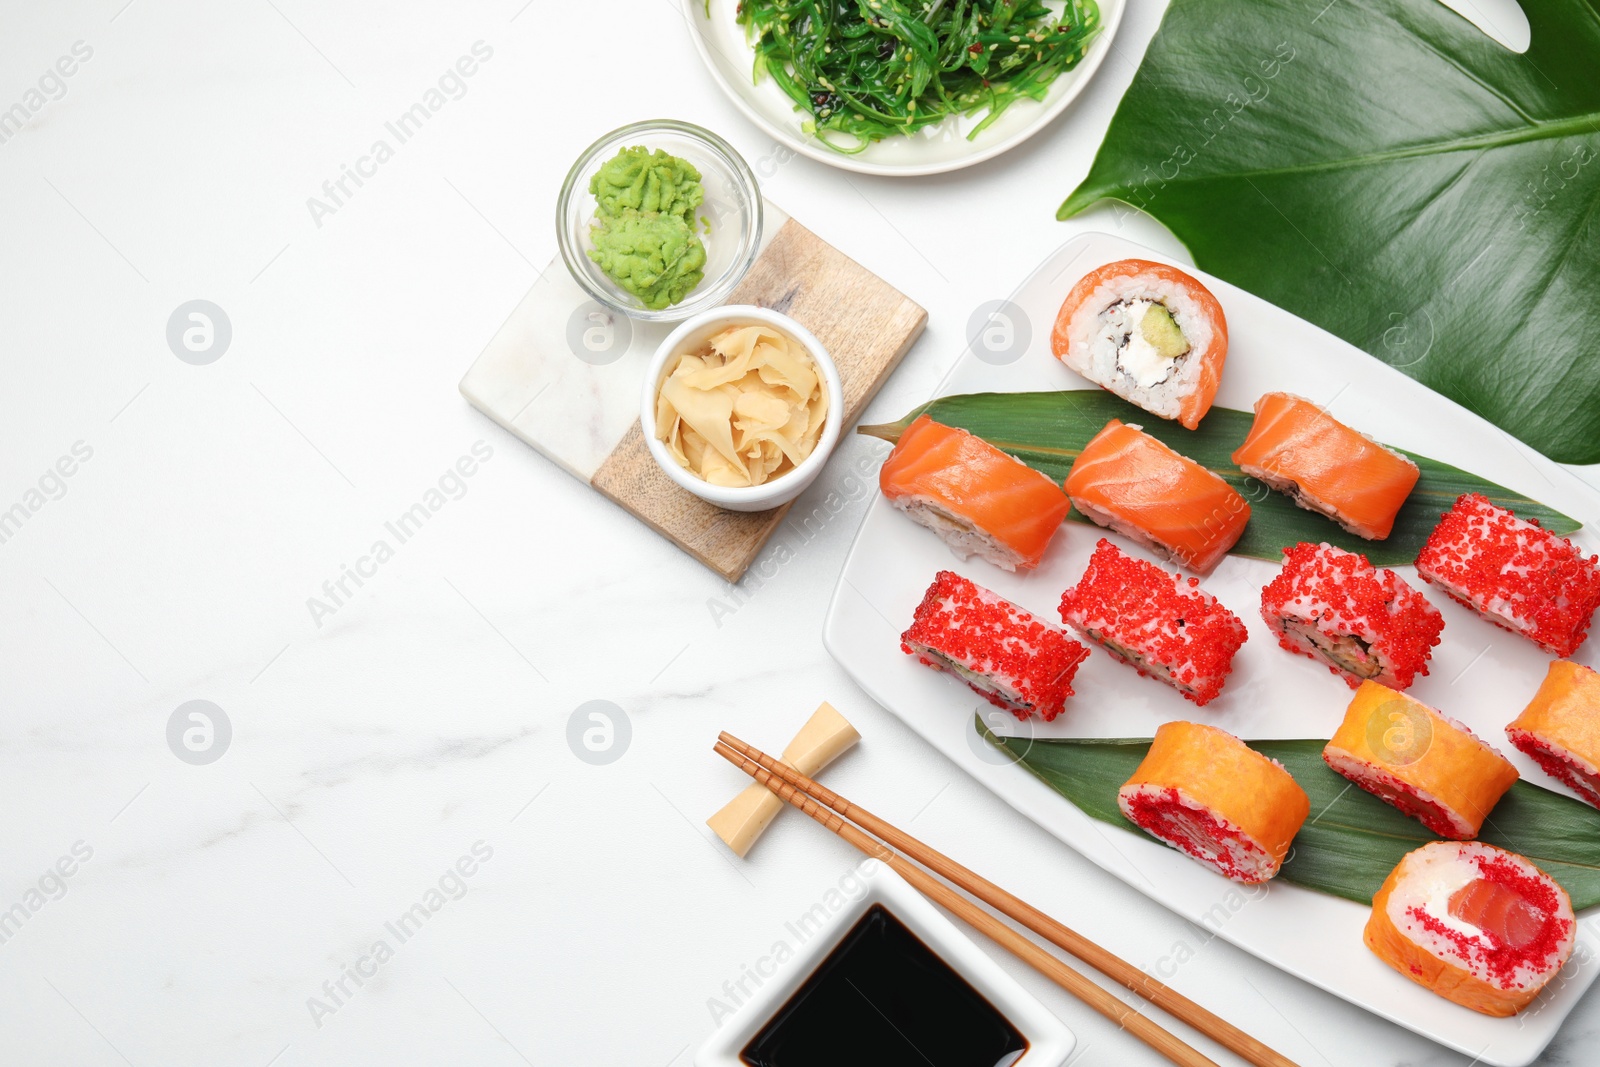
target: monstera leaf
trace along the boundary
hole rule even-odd
[[[1186,244],[1198,265],[1323,326],[1492,421],[1557,460],[1580,464],[1600,460],[1600,0],[1538,0],[1525,4],[1532,45],[1519,56],[1435,0],[1173,0],[1084,182],[1057,213],[1064,219],[1107,197],[1155,216]]]

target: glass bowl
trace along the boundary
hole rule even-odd
[[[575,282],[601,305],[631,318],[648,321],[677,321],[724,302],[752,264],[760,246],[763,221],[763,201],[753,173],[742,157],[720,137],[696,125],[670,120],[650,120],[628,125],[599,138],[578,157],[563,183],[558,200],[556,222],[560,253]],[[594,246],[590,234],[596,206],[588,185],[596,171],[622,149],[639,145],[683,158],[700,171],[705,197],[695,216],[707,256],[703,279],[682,302],[657,311],[645,307],[639,299],[614,283],[586,253]]]

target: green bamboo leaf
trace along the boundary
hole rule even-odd
[[[896,423],[859,427],[858,432],[894,442],[915,417],[926,412],[938,422],[972,432],[1061,483],[1080,450],[1112,418],[1141,425],[1146,432],[1220,475],[1251,503],[1251,521],[1231,553],[1279,563],[1282,548],[1302,541],[1327,542],[1350,551],[1364,553],[1375,566],[1412,564],[1441,515],[1464,492],[1477,492],[1524,518],[1536,518],[1548,529],[1564,535],[1581,527],[1577,521],[1538,502],[1448,464],[1407,452],[1422,470],[1419,482],[1399,513],[1389,539],[1371,542],[1349,533],[1324,516],[1298,507],[1284,494],[1274,492],[1233,465],[1230,456],[1247,435],[1253,414],[1214,406],[1195,432],[1153,416],[1103,389],[1044,392],[961,394],[940,398],[919,407]],[[1068,517],[1079,522],[1089,522],[1075,510]]]
[[[1523,4],[1532,34],[1526,54],[1513,54],[1438,0],[1173,0],[1115,116],[1088,175],[1057,212],[1064,220],[1102,199],[1114,199],[1155,216],[1185,244],[1199,266],[1335,333],[1487,418],[1560,462],[1600,462],[1600,304],[1591,297],[1600,283],[1600,0],[1546,0]]]
[[[1309,795],[1311,816],[1299,832],[1278,878],[1367,905],[1403,855],[1438,837],[1416,821],[1356,787],[1326,766],[1321,757],[1324,740],[1299,739],[1246,742],[1254,749],[1282,763]],[[1578,911],[1600,903],[1600,813],[1579,801],[1519,780],[1493,810],[1479,839],[1525,856],[1561,883]],[[993,734],[977,715],[974,726],[985,739],[1009,752],[1019,763],[1091,817],[1144,836],[1117,808],[1117,790],[1130,778],[1150,747],[1150,739],[1074,739],[1003,737]]]

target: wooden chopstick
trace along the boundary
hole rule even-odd
[[[1002,921],[852,824],[823,808],[803,792],[720,740],[714,750],[787,801],[868,855],[886,863],[917,890],[999,944],[1111,1021],[1128,1031],[1180,1067],[1219,1067],[1216,1063]]]
[[[1256,1067],[1297,1067],[1293,1062],[1240,1029],[966,867],[737,738],[724,732],[720,735],[718,751],[796,806],[805,807],[782,792],[771,779],[778,779],[794,793],[806,796],[853,822],[1022,925],[1212,1038]],[[766,772],[765,780],[745,766],[751,763]]]

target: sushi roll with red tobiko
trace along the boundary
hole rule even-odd
[[[1059,609],[1064,621],[1141,674],[1161,680],[1201,707],[1220,694],[1236,653],[1248,637],[1244,624],[1215,598],[1198,587],[1198,580],[1173,574],[1150,563],[1124,554],[1109,539],[1100,538],[1086,570],[1076,586],[1064,592]]]
[[[1477,493],[1463,494],[1435,528],[1415,562],[1420,575],[1491,622],[1528,638],[1553,655],[1569,658],[1583,642],[1600,599],[1600,560],[1586,556],[1568,539],[1545,530],[1535,521],[1521,519]]]
[[[1286,551],[1282,571],[1262,590],[1261,613],[1284,649],[1323,661],[1353,689],[1370,678],[1399,691],[1410,686],[1416,674],[1428,674],[1427,664],[1445,623],[1442,614],[1392,570],[1374,568],[1364,556],[1324,544],[1301,543]]]
[[[1550,663],[1546,678],[1525,710],[1505,728],[1509,740],[1548,773],[1578,794],[1586,802],[1600,809],[1600,673],[1582,665],[1558,659]]]
[[[1322,752],[1327,765],[1359,787],[1419,821],[1435,834],[1460,841],[1475,838],[1493,808],[1520,777],[1514,765],[1462,724],[1404,694],[1370,680],[1363,682],[1351,701],[1344,720]]]
[[[1233,880],[1251,885],[1266,882],[1279,872],[1294,838],[1310,813],[1309,797],[1282,765],[1252,749],[1230,733],[1208,725],[1177,721],[1160,725],[1143,762],[1118,792],[1118,805],[1124,816],[1152,835]]]
[[[1089,651],[1057,626],[1036,617],[994,593],[951,571],[940,571],[928,589],[909,629],[901,635],[902,650],[935,669],[951,672],[987,700],[1025,720],[1035,713],[1048,723],[1063,712],[1065,700],[1073,694],[1072,678]]]
[[[1553,878],[1522,856],[1480,842],[1435,842],[1406,854],[1375,895],[1363,939],[1370,950],[1396,971],[1444,998],[1481,1013],[1499,1017],[1512,1016],[1528,1004],[1571,958],[1576,938],[1576,922],[1569,896]]]

